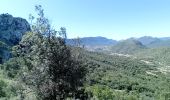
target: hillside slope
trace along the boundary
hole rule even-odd
[[[150,61],[155,61],[153,62],[161,63],[166,65],[170,65],[170,61],[169,63],[170,59],[170,47],[163,47],[159,48],[154,48],[142,50],[141,52],[137,52],[137,53],[133,55],[135,56],[142,59],[146,59]]]
[[[164,47],[170,47],[170,40],[161,40],[157,41],[154,41],[147,45],[147,47],[153,48]]]
[[[146,61],[136,58],[132,57],[128,57],[115,55],[108,55],[100,53],[90,52],[83,52],[85,59],[86,57],[85,61],[89,64],[88,65],[89,72],[87,76],[88,82],[88,86],[87,88],[95,94],[96,92],[97,91],[101,93],[100,95],[107,96],[112,96],[112,100],[114,98],[115,100],[124,98],[128,98],[130,97],[134,99],[132,100],[137,100],[141,99],[146,100],[153,100],[163,98],[164,93],[170,92],[169,88],[167,89],[170,85],[168,81],[169,79],[168,77],[170,74],[168,73],[165,74],[158,70],[159,65],[155,64],[151,64]],[[111,91],[106,95],[107,94],[104,95],[102,91],[106,91],[104,92]],[[106,89],[107,91],[104,90]]]
[[[128,54],[132,54],[140,50],[146,49],[146,47],[140,42],[134,39],[126,39],[128,40],[124,40],[117,43],[116,45],[111,48],[111,52],[116,53]]]
[[[149,48],[153,48],[164,47],[170,47],[170,38],[168,37],[158,38],[149,36],[145,36],[143,37],[142,37],[135,39],[141,42],[141,43]]]

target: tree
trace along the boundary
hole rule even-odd
[[[74,45],[76,47],[80,47],[81,45],[81,41],[79,37],[73,39]]]
[[[67,38],[66,28],[65,27],[62,27],[60,28],[61,32],[60,30],[59,35],[61,35],[65,42],[65,38],[66,40]]]
[[[40,5],[35,7],[38,12],[38,16],[37,20],[32,26],[32,31],[27,33],[28,34],[24,35],[21,41],[18,45],[14,47],[14,52],[13,52],[15,57],[21,57],[23,60],[25,65],[22,69],[21,77],[22,81],[29,85],[32,90],[36,91],[36,92],[38,96],[37,97],[43,100],[58,100],[66,98],[69,96],[74,97],[74,96],[79,89],[83,84],[83,82],[86,72],[86,70],[81,61],[73,57],[70,51],[70,48],[66,46],[64,39],[61,37],[56,37],[56,34],[63,35],[53,29],[52,29],[47,18],[44,17],[44,15],[42,7]],[[66,30],[65,28],[61,28],[61,32],[64,34],[64,38],[66,38]],[[29,17],[32,18],[34,17]]]

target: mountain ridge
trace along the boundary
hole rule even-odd
[[[142,45],[148,48],[166,47],[170,47],[170,37],[159,37],[145,36],[137,38],[130,38],[123,40],[119,40],[119,41],[112,39],[107,39],[106,37],[99,36],[95,37],[87,37],[79,38],[80,42],[80,44],[84,46],[84,48],[85,46],[87,50],[94,51],[110,51],[110,48],[114,49],[112,47],[122,42],[123,41],[129,40],[132,39],[137,41],[141,43],[141,45]],[[67,38],[66,43],[70,45],[74,45],[74,40],[76,39],[68,39]],[[129,45],[130,47],[130,44]]]

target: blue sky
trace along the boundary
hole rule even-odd
[[[28,16],[30,13],[34,15],[35,14],[34,7],[37,3],[38,4],[42,5],[45,11],[45,16],[49,18],[50,21],[54,28],[58,29],[63,26],[67,28],[68,37],[71,38],[79,36],[79,37],[98,36],[103,36],[111,39],[115,39],[119,40],[131,37],[138,37],[148,35],[146,36],[163,37],[170,36],[170,0],[0,0],[0,13],[7,13],[11,14],[16,17],[22,17],[28,19]]]

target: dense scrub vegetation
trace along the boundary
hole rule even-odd
[[[164,74],[158,71],[156,74],[150,73],[153,71],[157,70],[158,65],[152,64],[148,64],[140,60],[141,59],[127,57],[111,55],[106,55],[101,53],[89,52],[85,52],[86,58],[87,56],[86,62],[88,62],[88,65],[89,73],[87,76],[88,81],[87,86],[87,90],[91,91],[94,95],[101,99],[99,100],[106,100],[111,98],[114,100],[114,99],[119,100],[119,99],[132,100],[139,100],[137,99],[146,100],[157,100],[164,99],[166,94],[170,92],[170,87],[169,83],[170,79],[169,77],[170,73]]]
[[[170,55],[169,57],[170,53],[170,48],[168,47],[161,47],[159,48],[154,48],[143,50],[139,52],[134,54],[134,56],[138,57],[139,58],[148,60],[154,62],[162,64],[165,66],[168,65],[166,66],[170,65],[170,61],[169,63],[170,59]]]

